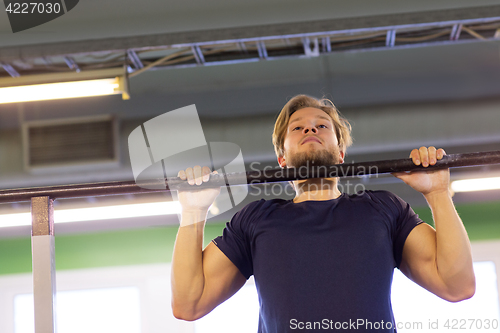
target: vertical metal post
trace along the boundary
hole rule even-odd
[[[204,65],[205,63],[205,58],[201,49],[200,46],[195,44],[191,46],[192,51],[196,61],[198,65]]]
[[[32,197],[31,202],[32,226],[32,256],[33,278],[35,333],[54,333],[56,329],[55,326],[55,297],[56,293],[55,274],[55,245],[54,230],[53,207],[53,200],[47,197]]]
[[[259,56],[260,59],[267,59],[268,57],[268,55],[265,43],[264,41],[257,41],[257,43],[256,43]]]
[[[463,25],[461,24],[456,24],[454,25],[453,25],[451,34],[450,35],[450,39],[451,41],[455,41],[459,40],[461,32]]]
[[[386,46],[390,47],[394,47],[395,46],[396,36],[396,30],[394,29],[390,30],[388,30],[386,36]]]

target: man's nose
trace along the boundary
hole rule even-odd
[[[316,134],[318,131],[316,127],[312,126],[307,126],[305,127],[304,128],[303,133],[306,134],[310,132],[311,130],[311,132]]]

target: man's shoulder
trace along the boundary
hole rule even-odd
[[[289,203],[290,201],[291,200],[280,199],[276,198],[274,199],[262,199],[250,202],[238,211],[238,213],[240,213],[250,211],[254,211],[264,209],[266,209],[278,206]]]
[[[254,201],[247,204],[242,208],[234,215],[233,219],[251,221],[258,219],[263,213],[275,210],[277,208],[290,202],[290,200],[278,199],[262,199]]]
[[[397,195],[389,191],[383,190],[365,190],[349,196],[350,199],[354,201],[361,201],[370,203],[373,205],[378,206],[382,205],[388,207],[400,206],[404,206],[409,205]]]
[[[357,198],[368,200],[383,200],[390,199],[399,198],[397,195],[389,191],[383,190],[363,190],[365,191],[360,191],[354,194],[349,195],[350,200],[351,199],[359,199]]]

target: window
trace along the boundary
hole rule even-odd
[[[234,295],[229,299],[216,308],[209,314],[195,322],[195,333],[232,333],[236,332],[241,333],[256,333],[258,329],[259,306],[257,292],[252,278]]]
[[[58,333],[107,333],[111,332],[130,333],[141,333],[139,288],[133,287],[124,287],[122,288],[114,288],[68,291],[58,292],[56,299],[56,324]],[[22,294],[14,297],[14,307],[15,333],[34,333],[33,294]]]
[[[490,262],[474,262],[474,268],[476,279],[476,293],[471,299],[456,303],[452,303],[445,301],[422,288],[405,277],[399,270],[395,270],[392,292],[392,301],[395,320],[398,327],[398,333],[431,331],[438,332],[445,331],[476,332],[500,332],[499,317],[499,296],[497,288],[497,280],[495,264]]]

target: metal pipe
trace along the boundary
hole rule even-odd
[[[211,175],[210,181],[196,187],[196,189],[230,185],[253,185],[266,183],[281,182],[313,178],[348,177],[382,174],[406,171],[427,170],[495,164],[500,164],[500,151],[468,153],[446,155],[434,165],[426,168],[414,165],[411,159],[383,160],[379,161],[331,165],[333,166],[312,166],[308,168],[275,168],[266,170]],[[54,199],[88,197],[161,192],[165,190],[151,190],[140,187],[133,180],[124,182],[114,182],[68,185],[21,189],[0,190],[0,203],[31,201],[31,197],[47,196]],[[166,190],[191,189],[194,188],[178,177],[171,177],[166,180]],[[158,181],[152,180],[152,184],[156,185]]]

